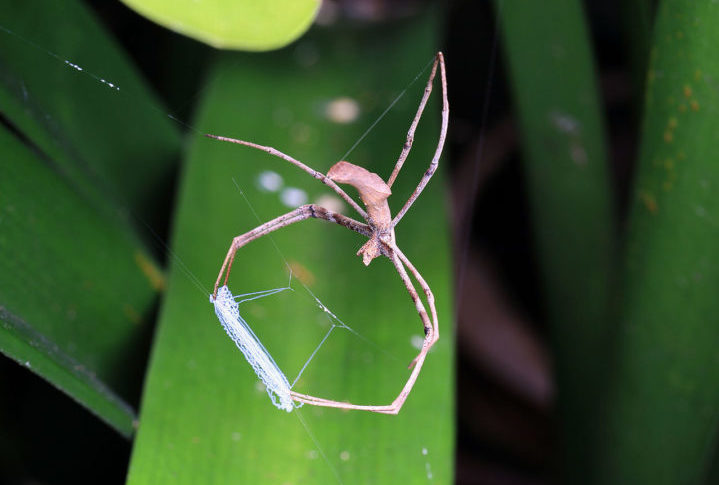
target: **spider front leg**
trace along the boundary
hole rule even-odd
[[[249,243],[276,230],[310,218],[321,219],[338,224],[368,237],[372,234],[368,225],[314,204],[307,204],[299,207],[264,224],[246,233],[234,238],[222,265],[214,287],[213,296],[216,297],[218,288],[224,276],[224,284],[227,284],[233,261],[237,250]]]
[[[210,134],[205,134],[206,137],[222,141],[246,146],[257,149],[284,160],[294,165],[329,187],[341,197],[365,219],[367,218],[367,213],[332,180],[327,176],[322,173],[315,170],[296,159],[272,147],[262,145],[242,140],[221,136]]]
[[[382,406],[368,405],[359,405],[346,402],[336,401],[299,393],[291,390],[290,394],[293,400],[311,405],[352,410],[359,410],[387,414],[397,414],[402,407],[416,382],[427,354],[438,338],[438,323],[433,294],[423,278],[402,252],[395,246],[385,246],[384,251],[385,255],[391,260],[407,289],[415,305],[424,327],[425,337],[419,353],[408,367],[413,370],[401,391],[391,404]],[[403,265],[408,267],[422,287],[426,295],[432,317],[431,321],[418,294]]]
[[[402,167],[411,147],[416,126],[421,116],[430,93],[437,65],[439,63],[442,92],[442,122],[437,146],[433,157],[428,168],[412,194],[402,208],[397,214],[392,221],[392,227],[395,227],[422,192],[438,167],[439,159],[442,153],[447,133],[449,116],[449,106],[447,94],[447,87],[446,72],[443,54],[438,52],[425,92],[416,115],[412,123],[405,146],[389,179],[388,185],[391,185]]]
[[[442,65],[444,63],[443,59],[443,55],[440,51],[435,57],[429,78],[425,87],[424,93],[412,122],[408,131],[405,143],[394,168],[387,182],[387,186],[391,187],[400,171],[413,145],[415,132],[425,108],[433,87],[433,83],[436,73],[438,64],[441,58]]]

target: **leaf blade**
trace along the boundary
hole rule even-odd
[[[552,337],[558,393],[561,452],[564,478],[568,483],[583,482],[594,457],[591,447],[597,432],[595,416],[598,412],[599,393],[605,378],[605,363],[611,335],[610,316],[611,290],[613,281],[612,262],[615,255],[611,192],[603,128],[590,43],[581,2],[569,0],[545,4],[508,1],[497,3],[512,79],[516,108],[522,132],[523,156],[543,290]]]
[[[199,293],[189,280],[173,269],[143,400],[141,423],[128,478],[130,484],[198,480],[279,483],[286,481],[365,483],[369,481],[426,481],[429,473],[439,482],[451,482],[453,430],[448,242],[440,171],[398,228],[399,244],[425,275],[437,297],[443,337],[428,358],[417,385],[398,417],[306,407],[289,415],[273,407],[264,391],[255,389],[256,377],[219,326],[207,299],[210,287]],[[207,101],[197,124],[206,132],[231,136],[237,133],[256,142],[272,145],[325,172],[373,120],[368,113],[361,123],[341,125],[329,121],[323,108],[331,101],[355,92],[354,99],[386,93],[374,102],[376,115],[432,56],[436,24],[428,15],[379,31],[381,42],[364,42],[350,34],[318,33],[310,42],[319,50],[318,63],[309,67],[292,65],[290,51],[260,57],[224,57],[209,84]],[[285,285],[284,260],[306,270],[305,281],[328,308],[361,334],[389,352],[387,367],[380,366],[384,353],[377,352],[379,364],[362,360],[370,345],[349,332],[333,334],[297,383],[300,392],[361,403],[384,404],[394,399],[407,377],[406,366],[417,351],[410,344],[410,336],[423,333],[415,308],[390,263],[380,259],[365,269],[353,255],[363,238],[340,227],[310,220],[272,234],[284,257],[279,257],[271,241],[256,241],[238,253],[230,286],[236,294]],[[202,282],[213,282],[232,236],[260,224],[235,188],[239,184],[263,222],[287,210],[276,193],[263,193],[255,187],[256,177],[267,169],[281,173],[286,187],[303,188],[312,201],[329,191],[305,174],[263,153],[201,138],[193,143],[184,178],[173,249]],[[269,304],[263,311],[279,315],[261,328],[257,312],[249,322],[290,381],[324,334],[308,324],[322,314],[299,284],[294,294],[309,301],[300,305]],[[386,160],[399,154],[423,86],[419,82],[414,92],[350,157],[387,177],[393,168]],[[394,188],[397,207],[417,184],[436,143],[438,123],[427,111],[411,159]],[[437,227],[433,237],[426,237],[427,225]],[[360,59],[383,60],[365,65]]]
[[[716,258],[719,205],[714,189],[719,181],[715,152],[715,136],[719,127],[716,114],[719,98],[715,80],[719,74],[719,63],[714,52],[718,33],[711,27],[719,18],[719,8],[714,4],[677,1],[660,2],[655,27],[651,60],[647,80],[643,129],[636,187],[634,191],[623,273],[623,297],[615,374],[607,400],[607,412],[601,425],[606,430],[600,449],[600,483],[702,483],[716,442],[719,397],[714,380],[718,369],[714,342],[719,338],[719,326],[716,321],[719,268]]]
[[[107,219],[70,188],[46,165],[6,129],[0,131],[0,146],[6,161],[0,167],[0,190],[3,194],[3,205],[0,211],[0,224],[2,228],[0,265],[2,276],[0,283],[3,329],[0,333],[0,351],[37,373],[87,407],[123,434],[129,436],[133,429],[134,412],[117,394],[123,387],[123,372],[118,372],[117,365],[133,354],[123,344],[134,340],[142,329],[142,318],[152,304],[156,290],[152,281],[137,264],[142,260],[152,269],[152,261],[119,221]]]

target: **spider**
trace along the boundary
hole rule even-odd
[[[311,405],[397,415],[414,386],[428,352],[439,338],[438,320],[433,293],[423,277],[396,244],[395,228],[426,186],[437,168],[447,133],[449,111],[447,95],[446,75],[443,53],[437,52],[421,101],[408,131],[407,137],[395,166],[386,183],[376,174],[346,161],[338,161],[325,175],[274,148],[236,139],[208,134],[207,137],[259,149],[293,164],[332,189],[363,217],[367,223],[363,223],[315,204],[304,205],[261,225],[250,231],[234,238],[219,272],[212,297],[216,298],[224,274],[224,287],[227,283],[236,252],[250,242],[286,226],[311,218],[321,219],[337,224],[368,237],[368,241],[357,251],[366,266],[378,256],[386,256],[392,263],[407,289],[422,322],[425,335],[421,349],[409,366],[411,372],[403,388],[390,405],[360,405],[326,399],[290,391],[290,397],[294,401]],[[442,93],[442,120],[438,143],[429,166],[416,188],[397,215],[393,219],[387,201],[392,187],[412,147],[415,131],[430,96],[438,65],[440,70]],[[361,208],[337,183],[353,185],[357,190],[367,210]],[[431,320],[408,274],[408,269],[424,292],[431,316]]]

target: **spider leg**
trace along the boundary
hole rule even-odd
[[[396,226],[424,189],[436,170],[438,165],[445,141],[448,125],[449,107],[447,95],[447,88],[446,73],[443,55],[440,51],[436,56],[439,63],[441,79],[442,93],[442,121],[438,143],[433,157],[429,167],[421,179],[418,185],[403,207],[394,218],[392,222],[392,227]],[[394,170],[398,172],[401,167],[400,160]],[[400,159],[403,164],[402,155],[401,154]],[[421,111],[418,111],[418,115],[421,115]],[[424,95],[428,96],[426,90]],[[422,103],[419,107],[423,109]],[[422,102],[425,102],[424,97]],[[402,154],[405,154],[404,149]],[[393,176],[396,176],[393,171]]]
[[[336,401],[299,393],[291,390],[290,394],[293,400],[311,405],[352,410],[359,410],[387,414],[398,414],[417,380],[428,351],[437,340],[438,336],[437,327],[437,319],[433,296],[431,290],[419,273],[399,249],[395,247],[389,247],[388,255],[406,286],[416,306],[425,330],[425,339],[419,353],[409,366],[413,370],[399,394],[391,404],[379,406],[373,405],[359,405],[346,402]],[[422,287],[427,296],[433,318],[432,323],[402,263],[408,267]]]
[[[424,279],[421,274],[414,266],[411,262],[402,252],[398,247],[394,246],[393,249],[399,258],[410,271],[423,290],[430,309],[432,320],[433,329],[432,336],[429,346],[430,348],[439,338],[439,332],[438,319],[434,296],[431,289]]]
[[[221,136],[210,134],[205,134],[206,137],[218,140],[242,145],[258,149],[284,160],[296,166],[332,189],[349,204],[366,220],[367,218],[367,213],[346,193],[333,181],[324,174],[313,169],[292,157],[274,148],[257,144],[242,140]]]
[[[408,263],[410,262],[403,254],[400,258],[401,251],[394,245],[393,245],[388,256],[392,261],[397,271],[405,285],[415,305],[417,311],[423,324],[425,336],[420,354],[410,363],[409,368],[415,367],[420,359],[424,360],[425,355],[438,339],[435,335],[435,329],[437,329],[436,312],[434,309],[434,298],[429,300],[432,313],[435,320],[431,322],[422,301],[404,268],[402,258]],[[413,273],[419,274],[410,263],[411,271],[414,269]]]
[[[304,220],[312,218],[321,219],[338,224],[368,237],[372,234],[371,229],[365,224],[317,205],[313,204],[304,205],[261,225],[250,231],[234,238],[222,265],[214,287],[213,295],[216,295],[224,274],[224,283],[227,283],[235,255],[238,249],[255,240],[276,230]]]
[[[403,394],[401,393],[392,404],[379,406],[375,405],[358,405],[346,402],[330,400],[291,391],[290,395],[294,401],[316,406],[337,408],[348,410],[356,410],[372,412],[384,414],[398,414],[410,390],[405,393],[403,388]]]
[[[388,187],[392,186],[408,155],[412,147],[415,132],[433,88],[433,83],[441,53],[438,53],[435,58],[428,81],[425,87],[423,96],[418,107],[417,111],[408,131],[406,140],[395,166],[387,182]]]
[[[415,365],[407,381],[399,394],[391,404],[378,406],[376,405],[359,405],[345,402],[330,400],[291,391],[290,395],[295,401],[317,406],[337,408],[351,410],[360,410],[385,414],[398,414],[412,389],[418,377],[428,351],[429,347],[425,344],[419,354],[415,359]]]

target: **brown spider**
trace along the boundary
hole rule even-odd
[[[237,250],[252,241],[283,227],[310,218],[322,219],[337,224],[364,235],[370,239],[357,251],[366,266],[381,254],[389,258],[403,281],[415,305],[423,324],[425,336],[421,350],[409,366],[412,371],[402,390],[390,405],[359,405],[320,398],[291,391],[290,395],[294,401],[311,405],[368,411],[397,415],[413,387],[429,350],[439,338],[438,319],[432,291],[420,273],[396,245],[394,228],[419,196],[436,170],[446,137],[449,111],[447,95],[446,76],[443,54],[439,51],[435,58],[429,78],[416,114],[410,126],[405,143],[391,175],[386,183],[376,174],[345,161],[341,161],[332,166],[326,176],[295,159],[273,148],[235,139],[207,134],[210,138],[248,146],[261,150],[290,162],[331,188],[363,217],[366,224],[314,204],[303,205],[242,235],[234,238],[223,263],[214,287],[213,297],[215,298],[223,276],[226,285]],[[397,215],[393,219],[386,199],[391,195],[391,187],[411,150],[415,131],[431,92],[438,64],[440,68],[442,92],[442,121],[438,144],[429,167],[412,194]],[[366,208],[366,212],[348,195],[336,183],[350,184],[356,188]],[[431,315],[431,322],[424,305],[406,271],[406,267],[424,291]]]

